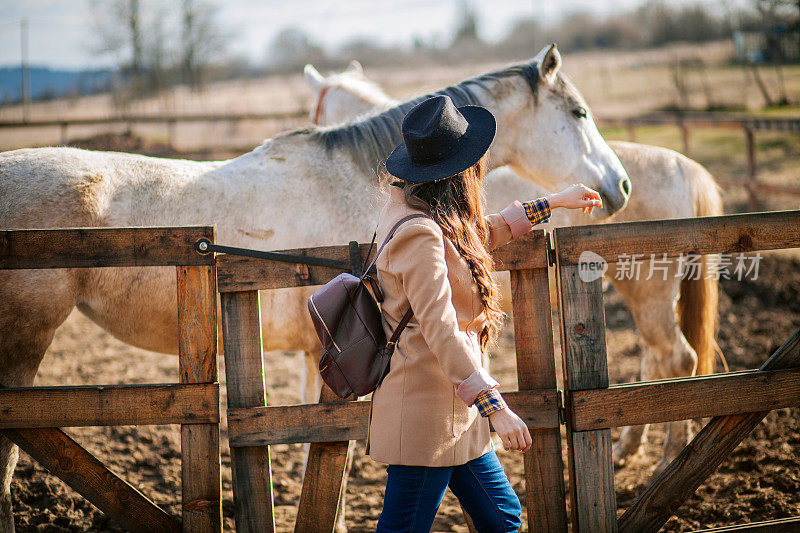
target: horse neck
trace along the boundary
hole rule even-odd
[[[402,140],[401,125],[404,116],[413,106],[433,95],[426,95],[406,102],[370,117],[340,126],[309,131],[310,135],[323,146],[328,155],[337,152],[346,153],[364,174],[372,174],[373,181],[376,168]],[[452,98],[456,106],[473,105],[481,105],[493,113],[499,123],[511,128],[520,100],[520,95],[515,95],[513,91],[528,90],[523,80],[515,80],[518,76],[516,72],[505,71],[498,73],[485,75],[470,79],[442,90],[433,94],[446,94]],[[510,145],[514,138],[513,134],[505,133],[497,137],[492,151],[493,155],[490,164],[492,168],[508,164],[514,151]]]

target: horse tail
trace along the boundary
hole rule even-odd
[[[726,360],[716,340],[716,332],[718,320],[718,279],[715,272],[710,270],[718,258],[714,254],[700,256],[699,267],[699,277],[695,271],[690,276],[682,278],[680,285],[680,294],[677,304],[677,311],[680,327],[685,337],[697,354],[698,360],[696,375],[714,373],[716,358],[718,354],[726,372],[728,368]],[[722,201],[719,186],[707,170],[691,160],[693,168],[689,169],[689,181],[694,202],[694,216],[714,216],[723,214]]]

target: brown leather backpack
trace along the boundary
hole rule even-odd
[[[363,274],[359,277],[349,273],[342,273],[315,292],[308,300],[309,311],[322,347],[319,369],[323,381],[341,398],[347,398],[352,395],[363,396],[375,390],[389,370],[389,364],[396,342],[413,315],[411,307],[407,310],[388,342],[383,328],[381,312],[378,303],[384,301],[378,282],[367,274],[383,249],[401,225],[411,219],[426,216],[422,214],[411,214],[398,221],[392,228]],[[365,280],[370,282],[375,296],[367,288]]]

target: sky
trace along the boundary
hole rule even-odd
[[[458,0],[207,0],[217,7],[218,22],[230,35],[227,47],[228,52],[256,64],[263,64],[270,41],[281,29],[291,26],[305,30],[328,49],[333,49],[356,37],[365,37],[384,44],[409,45],[416,36],[426,41],[438,37],[440,42],[447,42],[455,25]],[[92,50],[96,43],[93,33],[94,16],[90,0],[0,0],[0,66],[17,66],[20,61],[20,19],[29,19],[29,58],[32,65],[75,69],[111,66],[115,58],[99,55]],[[546,25],[572,12],[581,11],[601,15],[627,10],[639,4],[644,0],[473,0],[472,4],[479,14],[481,38],[497,41],[520,18],[535,17]],[[179,0],[165,0],[171,8],[177,10]],[[142,0],[145,5],[158,0]]]

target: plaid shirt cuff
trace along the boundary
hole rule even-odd
[[[474,404],[482,417],[487,417],[492,413],[508,406],[497,389],[498,388],[491,388],[482,392],[477,396]]]
[[[547,222],[551,214],[551,209],[548,201],[545,196],[523,204],[526,214],[532,225],[535,225],[543,222]]]

